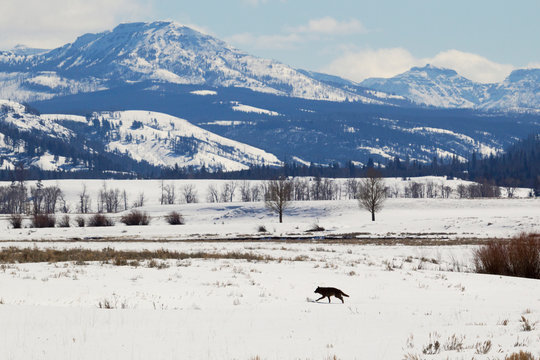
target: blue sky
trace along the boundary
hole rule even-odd
[[[37,47],[55,47],[71,41],[80,34],[110,29],[120,22],[132,21],[173,20],[195,27],[222,39],[251,54],[278,60],[295,67],[328,72],[357,80],[373,76],[392,76],[413,66],[420,66],[428,63],[453,68],[461,74],[474,80],[486,82],[501,81],[513,68],[528,67],[540,67],[540,23],[537,19],[540,12],[540,0],[521,0],[513,2],[502,0],[458,0],[450,1],[428,0],[337,0],[333,1],[311,0],[243,0],[213,1],[209,0],[187,1],[161,0],[95,0],[90,2],[83,0],[2,0],[0,7],[0,47],[8,48],[20,42]]]

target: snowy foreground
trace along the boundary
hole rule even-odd
[[[122,224],[104,228],[11,229],[6,216],[0,219],[0,247],[49,249],[87,248],[97,250],[109,247],[119,250],[167,249],[187,253],[220,254],[248,254],[238,259],[145,260],[137,264],[116,266],[111,262],[2,264],[0,270],[0,359],[409,359],[503,359],[509,354],[523,349],[540,356],[540,288],[537,280],[473,274],[472,251],[479,245],[462,245],[469,241],[478,243],[494,237],[505,238],[521,232],[540,232],[540,199],[389,199],[373,223],[368,212],[359,210],[356,200],[294,202],[286,212],[283,225],[258,202],[178,204],[162,206],[157,204],[159,182],[110,182],[109,187],[125,185],[132,195],[145,190],[149,200],[143,208],[153,218],[149,226],[126,226]],[[338,287],[349,295],[344,304],[335,299],[314,303],[316,286]],[[82,182],[59,182],[69,203],[74,203]],[[173,210],[181,212],[187,225],[171,226],[162,217]],[[86,181],[90,193],[96,192],[103,182]],[[208,183],[201,182],[196,184],[201,196]],[[341,236],[349,240],[328,241],[323,238]],[[326,230],[307,232],[315,224]],[[374,238],[386,245],[369,245]],[[438,246],[424,244],[434,240],[441,242]],[[265,226],[266,232],[259,232],[258,226]]]
[[[95,263],[19,264],[3,266],[0,272],[0,320],[3,328],[0,338],[0,359],[256,359],[348,359],[504,359],[505,355],[522,349],[540,355],[540,289],[538,281],[470,273],[472,246],[449,246],[431,247],[325,244],[314,242],[258,242],[132,243],[82,243],[78,246],[97,248],[105,246],[134,249],[163,247],[186,252],[202,251],[214,253],[241,252],[270,255],[274,260],[264,261],[195,259],[176,261],[157,261],[163,268],[149,268],[146,262],[137,267]],[[312,292],[318,286],[337,286],[349,295],[342,304],[334,298],[331,304],[313,302],[319,295]],[[39,247],[70,247],[65,243],[37,243]],[[532,325],[531,331],[525,331],[523,317]],[[437,340],[440,345],[437,351],[433,350]],[[112,309],[102,309],[107,302]]]

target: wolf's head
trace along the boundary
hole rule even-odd
[[[320,293],[320,287],[316,287],[318,288],[313,292],[316,293]]]

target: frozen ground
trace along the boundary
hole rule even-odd
[[[0,271],[0,320],[3,329],[0,338],[0,359],[254,359],[351,359],[503,359],[506,354],[522,349],[540,355],[540,330],[537,323],[540,319],[540,289],[534,280],[474,274],[470,272],[472,246],[420,247],[271,242],[253,242],[138,243],[80,244],[85,247],[100,248],[104,246],[135,249],[165,247],[180,251],[203,251],[213,253],[242,252],[271,255],[275,260],[263,261],[194,259],[178,261],[159,261],[165,268],[149,268],[146,262],[137,267],[95,263],[80,265],[70,263],[5,265]],[[332,304],[312,302],[319,296],[312,291],[318,286],[336,286],[351,296],[342,304],[333,298]],[[40,247],[69,247],[68,243],[38,243]],[[532,325],[531,331],[525,331],[522,316]],[[440,343],[437,351],[428,344]],[[101,309],[107,301],[112,309]]]
[[[540,222],[540,199],[485,199],[481,200],[447,199],[393,199],[388,199],[384,208],[373,223],[368,212],[359,208],[356,200],[293,202],[290,208],[285,211],[284,222],[280,225],[275,214],[270,213],[261,202],[239,203],[210,203],[167,205],[148,205],[140,209],[152,216],[151,225],[130,227],[118,222],[116,226],[104,228],[87,228],[11,229],[7,215],[0,216],[0,241],[77,240],[89,240],[101,238],[109,238],[129,240],[166,240],[253,237],[295,237],[341,235],[363,238],[436,238],[443,239],[508,237],[520,232],[538,231]],[[172,226],[167,224],[163,217],[170,211],[178,211],[184,216],[186,224],[182,226]],[[312,233],[306,232],[318,223],[326,231]],[[258,226],[264,226],[267,232],[261,234],[258,230]],[[109,215],[118,220],[123,213]],[[71,213],[72,222],[76,215]],[[28,218],[24,224],[31,223]]]
[[[540,356],[540,288],[536,280],[472,274],[472,252],[477,245],[461,245],[464,240],[511,236],[524,231],[540,232],[540,199],[389,199],[373,223],[368,212],[359,210],[356,200],[294,202],[286,212],[283,225],[259,203],[211,203],[159,205],[159,181],[107,181],[108,188],[126,189],[131,199],[144,190],[148,202],[142,209],[152,215],[151,225],[130,227],[120,224],[106,228],[10,229],[6,215],[0,219],[0,247],[26,247],[66,249],[80,247],[98,250],[109,247],[119,250],[167,249],[187,253],[266,255],[267,261],[221,259],[159,260],[154,268],[148,260],[136,266],[115,266],[107,262],[0,264],[0,359],[335,359],[503,359],[507,354],[524,349]],[[313,303],[319,296],[312,291],[318,286],[336,286],[351,296],[344,303]],[[83,181],[59,181],[69,204],[75,204]],[[162,216],[173,210],[183,213],[187,225],[168,226]],[[203,202],[208,184],[223,185],[218,181],[177,181],[174,186],[194,183]],[[384,238],[386,245],[397,239],[413,241],[414,246],[366,245],[371,238]],[[104,182],[84,180],[93,199]],[[356,241],[331,242],[322,238],[342,236]],[[306,232],[316,223],[326,230],[313,233]],[[424,246],[427,240],[440,240],[440,246]],[[258,231],[260,225],[267,227],[265,234]],[[231,241],[243,237],[250,241]]]

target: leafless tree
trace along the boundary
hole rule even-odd
[[[474,184],[469,184],[467,187],[467,197],[470,198],[481,198],[482,196],[482,191],[481,186],[482,185],[473,183]]]
[[[504,181],[506,191],[508,199],[509,198],[513,198],[514,196],[515,191],[518,185],[518,180],[517,180],[513,178],[509,178]]]
[[[43,200],[43,212],[48,214],[52,214],[56,212],[56,208],[58,201],[62,198],[63,194],[61,190],[58,186],[51,186],[42,188]]]
[[[349,178],[351,179],[347,179],[345,184],[347,197],[349,199],[356,199],[358,194],[358,186],[359,184],[357,180],[353,178]]]
[[[251,198],[252,193],[251,190],[251,186],[248,182],[244,180],[240,185],[239,190],[240,190],[241,200],[243,202],[249,202],[253,201],[252,196]]]
[[[122,193],[122,201],[124,205],[124,209],[123,209],[124,211],[128,209],[128,198],[126,190],[124,189]]]
[[[208,187],[207,198],[208,202],[212,203],[216,203],[219,202],[219,194],[217,189],[214,184],[210,184]]]
[[[222,190],[221,193],[220,198],[222,202],[231,202],[234,200],[234,196],[237,186],[237,182],[233,180],[229,181],[222,186]]]
[[[42,213],[43,205],[43,184],[39,180],[34,188],[34,186],[33,185],[30,189],[30,196],[32,208],[32,213],[35,214],[40,214]]]
[[[320,177],[315,177],[311,185],[310,192],[310,196],[312,200],[322,200],[323,187],[322,180]]]
[[[441,183],[441,196],[444,198],[449,198],[452,192],[453,191],[451,187],[447,185],[445,185]]]
[[[62,193],[59,199],[60,207],[60,211],[65,214],[69,213],[71,210],[70,206],[67,202],[63,194]]]
[[[20,214],[26,212],[27,195],[27,191],[24,185],[21,188],[20,184],[13,182],[10,186],[6,186],[0,187],[0,213],[15,214]]]
[[[295,201],[304,201],[309,200],[310,196],[309,181],[306,179],[295,178],[293,181],[293,187],[294,197],[293,197]]]
[[[425,188],[424,184],[416,182],[412,182],[407,186],[405,187],[405,191],[406,197],[417,198],[424,198],[425,191],[424,193]]]
[[[162,187],[162,204],[174,204],[176,201],[175,187],[172,183],[166,185]]]
[[[182,186],[181,190],[184,202],[187,203],[197,203],[198,201],[197,192],[194,185],[190,184],[185,184],[187,185]]]
[[[379,171],[370,168],[367,173],[367,177],[360,181],[358,199],[360,207],[370,211],[372,216],[372,221],[375,221],[375,213],[380,211],[386,198],[386,189],[384,181]]]
[[[140,207],[144,206],[145,201],[145,197],[144,192],[140,192],[137,198],[133,204],[133,207]]]
[[[387,190],[387,194],[389,197],[398,198],[400,195],[400,188],[398,184],[394,184],[394,185],[388,188]]]
[[[335,200],[338,194],[338,188],[334,180],[326,178],[324,178],[321,183],[321,187],[320,200]]]
[[[120,202],[120,190],[118,189],[112,189],[107,192],[105,192],[105,203],[106,211],[109,213],[114,213],[118,212],[118,210]]]
[[[80,213],[88,213],[90,209],[90,204],[91,200],[90,197],[87,192],[86,184],[83,184],[83,187],[81,191],[78,195],[79,199],[79,209]]]
[[[468,194],[468,190],[467,186],[463,184],[459,184],[457,187],[457,192],[460,199],[465,198],[467,198]]]
[[[429,198],[436,198],[437,196],[437,191],[435,185],[433,181],[427,181],[425,186],[426,190],[426,197]]]
[[[284,209],[285,210],[290,204],[293,186],[291,180],[284,178],[278,178],[280,179],[268,181],[267,185],[268,191],[268,195],[265,201],[266,207],[270,210],[277,213],[279,217],[279,222],[282,223]]]
[[[252,201],[261,201],[262,197],[261,195],[262,191],[261,192],[261,187],[257,185],[255,185],[251,187],[251,197]]]
[[[161,180],[160,185],[161,192],[160,201],[160,205],[164,205],[165,201],[164,183],[164,180]]]

